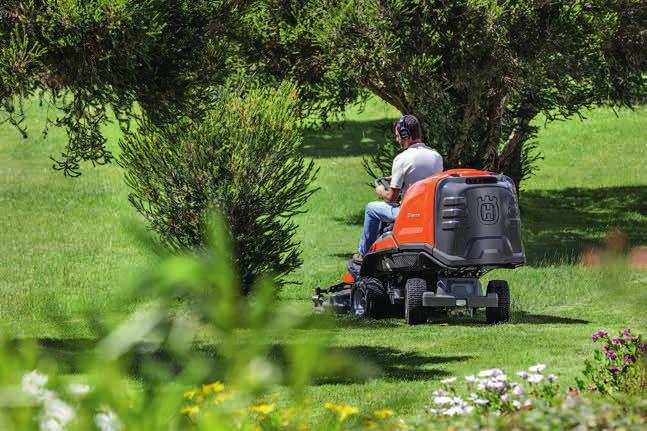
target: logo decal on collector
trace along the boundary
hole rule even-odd
[[[478,198],[478,210],[480,221],[484,224],[489,225],[496,224],[499,219],[499,208],[498,201],[496,197],[492,195],[486,195]]]

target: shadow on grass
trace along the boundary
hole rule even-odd
[[[449,363],[469,360],[471,356],[431,355],[419,352],[404,351],[391,347],[359,345],[361,346],[334,347],[321,359],[321,366],[315,367],[321,371],[316,371],[312,385],[356,383],[377,377],[400,380],[426,380],[444,378],[451,373],[432,367]],[[30,341],[39,346],[41,357],[56,362],[59,372],[66,373],[77,373],[83,371],[77,368],[82,357],[92,351],[96,343],[94,339],[59,339],[44,338],[19,341]],[[128,373],[135,377],[150,372],[150,367],[159,367],[161,363],[167,372],[177,373],[182,370],[181,364],[163,349],[159,350],[149,351],[143,346],[123,361],[127,366]],[[196,352],[207,356],[214,365],[216,374],[220,358],[214,344],[203,344],[195,348]],[[272,347],[270,355],[280,368],[285,368],[289,362],[284,356],[284,346],[277,344]]]
[[[461,362],[471,359],[471,356],[456,355],[452,356],[429,355],[424,353],[399,350],[391,347],[361,345],[349,347],[337,348],[333,350],[333,358],[338,353],[337,357],[349,359],[353,362],[348,362],[338,375],[321,376],[315,380],[315,384],[347,383],[355,381],[358,376],[362,379],[378,376],[385,379],[402,380],[429,380],[443,378],[452,373],[432,367],[455,362]]]
[[[366,156],[374,153],[378,144],[386,140],[386,130],[390,127],[391,121],[375,120],[373,121],[348,121],[332,123],[329,127],[312,128],[306,129],[303,152],[306,157],[317,158],[348,157]]]
[[[591,189],[585,188],[568,188],[560,190],[531,190],[522,192],[521,196],[523,235],[528,264],[534,266],[575,263],[585,247],[593,245],[599,245],[608,231],[617,228],[626,234],[630,246],[647,244],[647,186],[627,186],[625,187],[608,187]]]
[[[582,319],[558,316],[535,314],[529,313],[525,311],[513,311],[511,314],[511,323],[518,323],[541,324],[587,324],[591,322]]]

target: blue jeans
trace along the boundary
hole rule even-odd
[[[364,257],[372,245],[377,239],[381,222],[388,224],[393,223],[399,211],[400,207],[398,203],[389,203],[382,201],[375,202],[371,202],[366,206],[362,237],[361,235],[358,248],[358,253]]]

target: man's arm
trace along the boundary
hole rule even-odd
[[[390,188],[386,190],[383,185],[379,184],[375,189],[377,194],[388,202],[397,202],[400,192],[400,188]]]

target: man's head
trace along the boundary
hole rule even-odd
[[[412,115],[403,115],[395,124],[395,130],[396,140],[401,147],[405,149],[416,143],[422,142],[422,131],[418,119]]]

